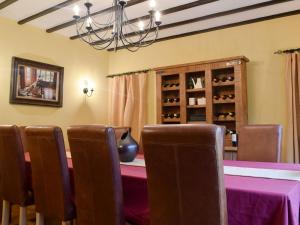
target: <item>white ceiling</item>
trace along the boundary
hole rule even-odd
[[[189,32],[202,30],[224,25],[245,21],[295,10],[300,9],[300,0],[295,0],[287,2],[235,14],[216,18],[190,24],[164,30],[160,31],[159,36],[160,38]],[[163,16],[162,19],[163,24],[167,24],[212,14],[238,8],[263,2],[267,2],[271,0],[220,0],[215,2],[167,15]],[[66,0],[20,0],[15,3],[1,10],[0,11],[0,16],[9,18],[18,21],[60,3]],[[72,20],[73,12],[73,8],[75,4],[79,5],[83,10],[83,5],[86,0],[81,0],[76,3],[29,22],[32,25],[45,30],[68,21]],[[147,14],[149,10],[148,1],[128,8],[127,9],[127,14],[129,18],[136,18]],[[156,0],[158,10],[163,10],[191,2],[192,2],[197,0]],[[89,0],[93,3],[92,12],[110,7],[112,3],[112,0]],[[69,37],[75,35],[76,35],[75,26],[71,26],[55,32]],[[105,16],[102,16],[98,19],[105,18]]]

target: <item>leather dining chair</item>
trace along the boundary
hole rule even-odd
[[[75,187],[76,192],[75,197],[77,212],[76,225],[124,225],[123,202],[122,184],[118,154],[114,129],[100,125],[87,125],[85,126],[73,126],[68,129],[68,136],[73,163]]]
[[[1,125],[0,128],[0,180],[1,178],[0,187],[0,198],[3,199],[3,204],[2,225],[9,225],[10,205],[15,204],[20,205],[20,212],[19,225],[26,225],[26,206],[33,204],[33,196],[32,191],[30,187],[30,182],[28,179],[28,170],[25,163],[25,158],[21,136],[20,131],[18,127],[14,125]]]
[[[25,130],[26,126],[19,126],[20,133],[22,141],[24,152],[28,152],[27,141],[25,133]]]
[[[150,216],[151,224],[158,225],[197,225],[201,224],[210,225],[227,225],[227,215],[226,196],[223,178],[223,160],[224,132],[223,128],[215,125],[158,125],[144,127],[142,134],[147,174],[147,178],[150,206]]]
[[[28,147],[31,161],[32,173],[32,179],[37,215],[37,225],[44,225],[44,218],[51,218],[60,220],[64,224],[72,224],[72,220],[74,220],[76,215],[73,199],[74,193],[70,181],[69,171],[67,161],[62,131],[59,127],[49,126],[28,126],[25,130]]]
[[[270,162],[280,162],[281,157],[282,137],[282,127],[279,125],[248,125],[240,128],[239,137],[237,159],[243,161],[249,161]]]

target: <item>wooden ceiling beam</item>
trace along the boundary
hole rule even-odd
[[[23,19],[19,21],[18,22],[19,25],[21,25],[36,19],[51,13],[67,6],[74,3],[80,1],[78,0],[67,0],[63,2],[54,6],[37,13],[33,15]]]
[[[50,33],[54,32],[58,30],[60,30],[73,25],[76,24],[76,19],[75,21],[74,19],[70,21],[56,26],[48,29],[47,28],[46,32]],[[92,16],[98,15],[111,12],[114,8],[113,6],[93,13],[91,13],[91,17]],[[127,2],[127,7],[133,6],[144,2],[148,0],[131,0]],[[81,17],[81,20],[83,20],[87,18],[87,16],[83,16],[85,17]]]
[[[18,1],[19,0],[6,0],[0,3],[0,10],[3,9],[8,6]]]
[[[162,15],[166,15],[178,12],[195,7],[213,2],[217,1],[219,0],[199,0],[193,2],[166,9],[162,11],[161,12]],[[149,14],[141,17],[129,20],[127,23],[128,24],[132,24],[137,22],[141,20],[146,20],[150,18]],[[95,32],[97,33],[105,31],[112,29],[112,26],[109,26],[105,28],[96,29]],[[71,40],[77,39],[81,37],[84,37],[88,35],[88,33],[83,33],[83,34],[70,37]]]
[[[276,14],[274,15],[257,18],[235,23],[223,25],[206,29],[190,32],[174,35],[169,36],[157,39],[156,42],[160,42],[175,39],[194,35],[211,32],[213,31],[225,29],[244,25],[260,22],[289,16],[296,15],[300,14],[300,10],[293,10],[293,11],[282,13]],[[165,29],[177,26],[185,25],[188,24],[187,21],[191,21],[189,22],[192,23],[201,21],[200,18],[202,18],[214,15],[213,13],[212,15],[210,15],[193,19],[176,23],[165,25]],[[273,3],[277,1],[277,4],[290,1],[294,1],[292,0],[274,0]],[[229,14],[227,13],[234,10],[230,10],[222,13],[226,13],[228,14],[220,15],[223,16],[230,15],[234,13]],[[121,46],[117,48],[117,51],[118,50],[126,48],[125,46]],[[114,51],[115,49],[111,48],[107,50],[110,51]],[[242,11],[235,12],[237,13],[242,12],[247,10]],[[253,8],[249,8],[248,10],[253,10]],[[248,6],[246,7],[242,7],[245,8],[250,7],[252,6]],[[236,10],[240,10],[241,8],[237,9],[234,9]],[[258,4],[262,4],[264,3],[260,3]]]

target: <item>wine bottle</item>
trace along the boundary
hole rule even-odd
[[[171,87],[175,86],[175,83],[171,83],[170,86]]]
[[[235,98],[235,95],[234,94],[230,94],[229,93],[228,98],[233,99]]]
[[[176,118],[180,118],[180,114],[178,113],[174,113],[174,117]]]
[[[225,95],[222,95],[222,99],[225,100],[227,100],[225,99],[229,96]]]
[[[163,118],[168,118],[170,114],[166,113],[162,115],[165,117]]]
[[[230,114],[227,112],[225,112],[223,113],[224,117],[226,117]]]
[[[226,135],[229,135],[227,134],[231,135],[235,132],[234,131],[229,129],[226,129]]]
[[[174,102],[180,102],[180,98],[174,98]]]
[[[227,77],[225,76],[223,77],[222,77],[221,81],[224,82],[226,82],[227,81]]]
[[[214,100],[219,100],[220,98],[220,96],[219,95],[215,95],[213,96]]]
[[[167,103],[168,102],[168,98],[165,98],[164,101],[164,103]]]
[[[164,83],[163,86],[165,88],[169,86],[169,84],[168,83]]]
[[[219,112],[220,113],[216,113],[216,117],[219,119],[221,119],[225,117],[226,116],[225,113]]]
[[[179,83],[175,83],[175,86],[178,87],[179,85]]]
[[[233,75],[229,75],[227,78],[228,81],[233,81],[234,80],[234,76]]]
[[[229,111],[228,116],[233,117],[235,116],[235,112],[230,112]]]
[[[233,147],[237,147],[238,145],[238,133],[237,135],[236,131],[233,131],[232,135],[231,133],[232,145]]]
[[[215,83],[217,83],[221,80],[219,78],[215,77],[214,76],[213,81]]]

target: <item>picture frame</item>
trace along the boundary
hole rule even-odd
[[[22,104],[43,106],[58,107],[63,107],[63,86],[64,68],[59,66],[44,63],[16,57],[12,57],[12,62],[11,83],[10,90],[10,104]]]

